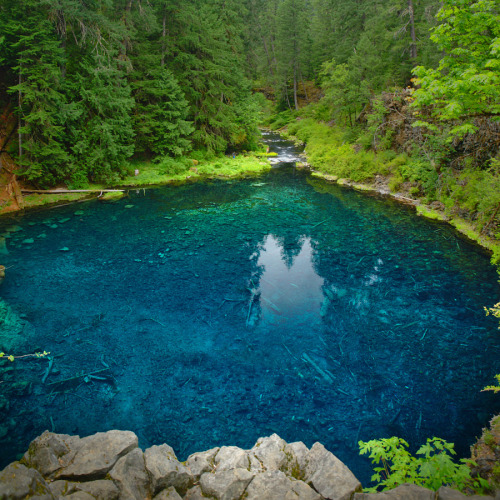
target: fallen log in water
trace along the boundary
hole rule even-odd
[[[65,379],[58,381],[52,382],[46,385],[50,388],[51,392],[60,392],[76,388],[83,383],[88,383],[94,380],[110,382],[110,383],[114,381],[109,368],[103,368],[95,371],[84,373]]]

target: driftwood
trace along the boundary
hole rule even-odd
[[[32,193],[39,194],[60,194],[75,193],[90,192],[88,193],[99,192],[103,193],[106,192],[124,192],[124,189],[84,189],[70,190],[66,189],[44,190],[34,190],[22,189],[22,193],[28,193],[28,194]]]
[[[65,379],[58,381],[52,382],[46,385],[50,388],[51,392],[61,392],[72,389],[76,388],[83,383],[88,383],[94,380],[109,382],[111,382],[114,380],[110,372],[110,368],[101,369],[86,373],[84,373]]]
[[[303,353],[302,358],[302,360],[311,365],[325,381],[331,384],[335,381],[332,375],[318,366],[318,364],[314,361],[311,358],[307,353]]]

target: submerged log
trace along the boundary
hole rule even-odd
[[[110,372],[110,368],[103,368],[95,371],[84,373],[68,378],[58,381],[52,382],[46,385],[50,388],[51,392],[61,392],[72,389],[76,388],[83,383],[88,383],[94,380],[109,382],[115,382]]]

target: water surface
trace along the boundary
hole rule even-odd
[[[358,455],[357,441],[399,435],[417,446],[433,435],[455,442],[462,456],[500,405],[497,397],[480,391],[500,370],[497,323],[484,315],[483,306],[497,302],[500,288],[487,256],[447,227],[418,218],[409,208],[317,181],[283,162],[266,176],[235,182],[218,182],[133,191],[124,199],[111,203],[94,201],[1,219],[0,233],[13,224],[22,229],[10,233],[2,263],[10,267],[0,292],[17,314],[24,316],[24,352],[45,348],[55,357],[51,371],[43,384],[48,360],[20,360],[15,363],[15,377],[4,372],[4,395],[14,380],[33,382],[26,390],[12,396],[2,416],[5,433],[0,440],[3,466],[27,448],[29,441],[46,429],[82,436],[114,428],[136,431],[142,448],[167,441],[182,461],[191,453],[223,445],[252,446],[258,437],[276,432],[287,441],[321,442],[368,484],[371,468],[366,458]],[[269,143],[293,162],[297,153],[271,135]]]

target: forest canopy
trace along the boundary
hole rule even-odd
[[[257,147],[262,93],[272,97],[280,109],[296,110],[303,104],[321,98],[322,117],[351,128],[379,93],[417,84],[415,110],[426,109],[419,124],[438,131],[438,124],[462,120],[445,129],[453,137],[475,132],[474,116],[499,117],[499,8],[494,0],[289,0],[89,0],[2,0],[0,7],[0,100],[15,110],[18,122],[16,140],[11,142],[10,151],[24,180],[41,187],[63,182],[77,188],[89,181],[118,182],[132,158],[160,159],[184,156],[194,149],[209,154],[221,154],[237,150],[249,150]]]

